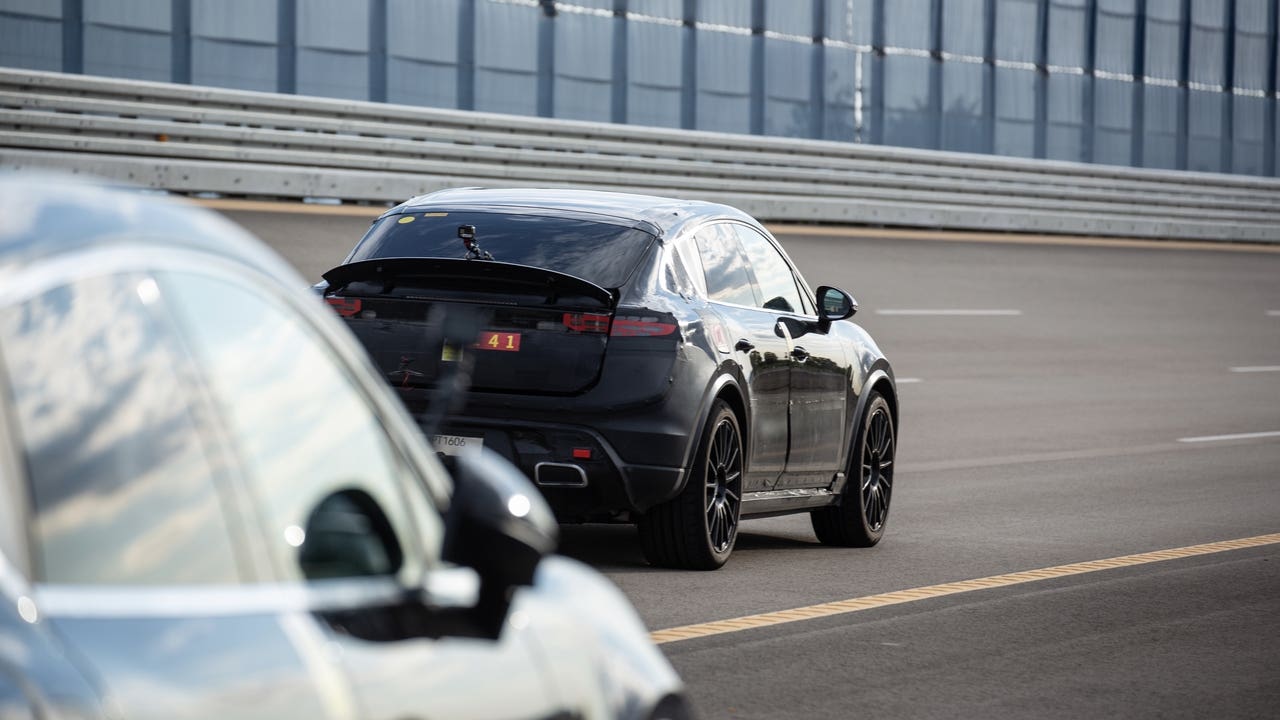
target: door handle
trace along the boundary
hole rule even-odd
[[[792,350],[791,354],[794,359],[802,363],[809,359],[810,355],[803,347],[796,347]]]
[[[744,338],[745,339],[739,339],[735,345],[735,350],[742,352],[749,352],[755,348],[755,345]]]

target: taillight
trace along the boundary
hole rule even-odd
[[[326,302],[332,306],[341,317],[352,317],[361,311],[362,303],[360,298],[347,298],[339,296],[329,296],[325,298]]]
[[[610,332],[610,316],[605,314],[575,313],[564,313],[563,318],[563,325],[569,329],[576,332],[606,334]]]
[[[672,317],[638,316],[618,316],[614,318],[611,335],[617,337],[653,337],[669,335],[676,331],[677,325]]]

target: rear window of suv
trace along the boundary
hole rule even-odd
[[[375,223],[347,262],[396,257],[466,258],[469,252],[458,235],[461,226],[473,226],[476,244],[495,261],[544,268],[581,278],[605,288],[617,288],[625,283],[655,237],[649,233],[626,225],[571,217],[513,213],[423,211],[387,216]]]

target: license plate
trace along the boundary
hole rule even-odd
[[[520,349],[521,333],[485,331],[481,333],[475,346],[476,349],[512,352],[518,352]]]
[[[432,445],[438,453],[457,456],[478,454],[483,446],[483,438],[454,435],[437,434],[432,436]]]

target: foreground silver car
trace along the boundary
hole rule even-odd
[[[688,716],[681,684],[623,596],[597,572],[552,554],[557,526],[537,491],[503,460],[489,455],[466,460],[449,477],[347,331],[277,257],[222,219],[166,200],[29,177],[0,178],[0,596],[0,717],[297,718],[639,718]]]

